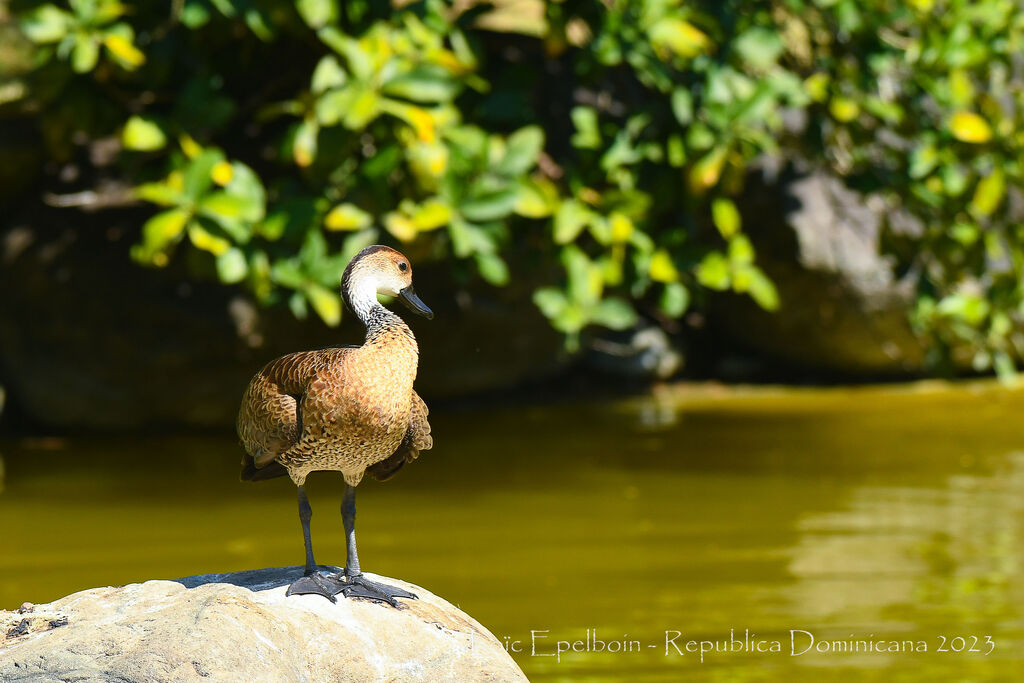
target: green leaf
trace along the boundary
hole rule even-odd
[[[754,27],[747,30],[736,38],[733,43],[733,47],[743,60],[749,65],[759,70],[765,70],[774,65],[784,50],[784,45],[782,39],[775,31],[762,27]]]
[[[559,316],[568,305],[568,301],[565,295],[560,289],[550,288],[540,288],[535,291],[532,298],[535,304],[547,318],[553,319]]]
[[[976,113],[965,111],[956,112],[951,118],[949,125],[951,132],[956,139],[967,143],[980,144],[986,143],[991,139],[993,134],[991,126],[985,119]]]
[[[315,282],[307,282],[303,288],[305,296],[318,315],[328,326],[335,327],[340,323],[342,311],[340,298],[335,292]]]
[[[590,322],[615,330],[627,329],[636,324],[638,317],[635,310],[631,304],[622,299],[616,298],[609,298],[601,301],[590,313]]]
[[[713,251],[704,256],[697,268],[696,273],[698,282],[704,286],[714,290],[723,291],[729,288],[731,279],[729,263],[724,254],[717,251]]]
[[[598,119],[597,112],[592,108],[579,106],[572,109],[570,114],[575,130],[569,142],[578,149],[599,149],[601,145],[601,138],[598,127]]]
[[[988,316],[991,307],[987,300],[976,294],[962,293],[956,293],[945,297],[938,303],[937,310],[942,315],[961,319],[970,325],[977,326]]]
[[[184,202],[186,198],[181,190],[165,182],[157,182],[144,184],[139,186],[134,189],[135,196],[139,199],[164,206],[174,206]]]
[[[682,19],[669,15],[655,22],[648,30],[649,39],[659,53],[665,55],[672,53],[680,57],[688,59],[695,57],[710,49],[711,43],[706,34]]]
[[[731,199],[719,197],[713,200],[711,208],[713,221],[719,232],[724,238],[729,239],[739,232],[741,225],[741,218],[739,212],[734,203]]]
[[[683,126],[687,126],[691,123],[693,116],[693,97],[689,90],[683,87],[677,87],[672,91],[671,98],[671,107],[674,115],[678,123]]]
[[[489,221],[505,218],[513,212],[519,195],[516,188],[495,191],[472,198],[460,204],[459,211],[464,217],[472,221]]]
[[[478,270],[483,278],[492,285],[503,286],[509,282],[509,273],[507,265],[501,257],[493,253],[478,252],[474,255],[477,265]]]
[[[559,200],[558,191],[554,184],[543,178],[527,178],[520,180],[514,211],[519,215],[529,218],[543,218],[551,215],[559,206]]]
[[[319,94],[333,88],[338,88],[344,85],[347,80],[347,75],[340,65],[337,59],[332,55],[327,55],[320,60],[314,70],[311,82],[311,92],[315,94]],[[335,120],[335,122],[341,117],[339,115]]]
[[[660,309],[667,315],[674,318],[678,318],[684,314],[689,306],[690,300],[689,290],[680,282],[667,283],[664,289],[659,302]]]
[[[372,222],[372,216],[355,205],[350,203],[344,203],[333,208],[324,218],[324,225],[328,230],[337,231],[346,231],[359,230],[369,226]]]
[[[226,251],[216,258],[216,268],[219,279],[224,283],[231,284],[239,282],[245,278],[248,273],[248,265],[245,256],[241,250],[237,248],[231,248]]]
[[[450,102],[457,95],[461,88],[460,82],[452,76],[450,72],[439,65],[423,64],[386,82],[382,87],[382,92],[389,96],[402,98],[421,103],[441,103]]]
[[[22,31],[29,40],[35,43],[41,44],[57,42],[64,38],[74,20],[71,15],[51,4],[47,4],[36,8],[23,15],[20,23]]]
[[[292,155],[296,164],[303,169],[313,164],[317,154],[319,127],[316,120],[306,119],[297,125],[292,141]]]
[[[544,145],[544,131],[538,126],[528,126],[520,129],[508,137],[504,156],[499,163],[495,165],[494,170],[501,174],[518,176],[533,168],[536,164]]]
[[[296,0],[295,5],[299,13],[308,26],[314,29],[318,29],[326,25],[337,21],[339,12],[337,0]]]
[[[556,213],[553,223],[553,237],[556,244],[567,244],[573,242],[592,218],[592,212],[576,199],[568,199],[563,202]]]
[[[99,54],[99,43],[89,35],[79,35],[76,39],[75,45],[73,49],[71,61],[73,70],[78,73],[86,73],[92,71],[97,62]]]
[[[743,235],[736,235],[729,241],[728,248],[728,255],[730,264],[734,267],[751,264],[754,259],[754,250],[752,245],[747,237]]]
[[[1000,204],[1005,194],[1006,188],[1005,176],[1002,168],[997,166],[985,177],[981,179],[978,183],[970,205],[971,213],[978,217],[990,216]]]
[[[122,132],[122,144],[126,149],[138,151],[154,151],[162,148],[166,145],[167,139],[161,127],[152,120],[143,118],[139,116],[132,116],[126,123]]]
[[[210,189],[213,183],[212,172],[215,166],[224,159],[223,153],[216,149],[208,148],[201,151],[190,163],[184,173],[184,194],[193,201],[198,201],[201,196]]]
[[[292,289],[299,289],[307,279],[298,264],[295,260],[278,260],[273,263],[270,274],[271,280],[280,285]]]
[[[772,281],[759,269],[755,267],[750,267],[749,280],[747,290],[750,295],[761,308],[768,311],[774,311],[778,309],[780,304],[779,295]]]
[[[142,228],[142,244],[145,260],[152,260],[153,256],[162,251],[170,244],[181,236],[190,217],[187,211],[180,209],[171,209],[154,215],[145,222]]]
[[[910,163],[908,171],[911,178],[916,179],[922,178],[930,174],[938,164],[940,159],[937,151],[932,143],[927,143],[917,147],[911,152],[910,159]]]

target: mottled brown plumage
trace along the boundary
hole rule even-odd
[[[418,363],[418,347],[412,331],[400,317],[378,304],[366,310],[367,339],[362,346],[335,347],[286,355],[267,364],[252,379],[243,398],[237,423],[238,433],[249,458],[243,464],[243,477],[257,479],[257,471],[276,461],[282,465],[295,483],[302,486],[309,472],[323,470],[341,471],[348,485],[357,486],[366,470],[384,480],[432,445],[426,405],[413,389]],[[398,252],[378,250],[368,256],[393,259]],[[346,270],[346,281],[358,276],[359,268]]]
[[[427,407],[413,389],[418,363],[418,345],[406,322],[376,301],[378,293],[400,297],[412,310],[429,318],[433,315],[412,288],[411,266],[403,255],[387,247],[373,245],[355,256],[342,277],[342,294],[349,307],[366,326],[365,344],[293,353],[270,362],[253,377],[245,391],[236,426],[247,455],[243,458],[242,479],[260,480],[288,474],[298,487],[299,512],[306,550],[305,574],[291,585],[287,594],[318,594],[334,601],[336,593],[398,605],[396,598],[413,599],[417,596],[397,588],[367,580],[360,570],[355,541],[355,489],[367,471],[380,480],[386,480],[432,445]],[[349,557],[344,572],[324,575],[315,562],[310,537],[311,509],[303,485],[310,472],[327,470],[341,472],[347,484],[342,509]]]

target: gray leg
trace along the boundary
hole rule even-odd
[[[336,602],[335,594],[340,591],[335,580],[328,576],[321,575],[314,559],[311,540],[310,525],[312,510],[303,486],[298,486],[298,504],[300,521],[302,525],[306,557],[304,576],[291,584],[288,589],[286,595],[301,594],[311,594],[320,595],[327,598],[332,602]]]
[[[343,523],[346,535],[347,557],[345,572],[347,576],[356,576],[361,574],[355,536],[355,520],[356,516],[355,501],[355,487],[346,485],[341,508]]]
[[[339,592],[343,593],[347,598],[360,598],[387,603],[395,607],[401,606],[395,598],[417,599],[417,595],[399,588],[371,581],[364,577],[360,568],[355,536],[355,487],[346,485],[341,508],[343,522],[346,534],[347,554],[347,564],[343,573],[334,577],[340,584]]]

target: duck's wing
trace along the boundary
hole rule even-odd
[[[409,425],[402,441],[394,453],[386,459],[371,466],[366,470],[379,481],[384,481],[392,477],[407,463],[416,459],[421,451],[428,450],[432,447],[431,429],[428,420],[428,408],[424,402],[414,390],[412,397],[412,407]]]
[[[336,361],[336,354],[345,353],[349,347],[333,347],[333,348],[289,354],[270,362],[252,378],[244,395],[236,423],[237,431],[247,455],[243,460],[242,479],[253,480],[270,478],[284,474],[283,468],[279,466],[260,472],[299,440],[302,430],[301,401],[309,384],[326,364]]]

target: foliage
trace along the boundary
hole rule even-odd
[[[775,287],[758,266],[737,202],[751,163],[767,154],[794,155],[828,165],[857,189],[880,194],[921,221],[920,235],[892,230],[886,242],[905,272],[918,272],[921,295],[914,322],[942,348],[971,352],[976,366],[1009,373],[1022,350],[1024,238],[1014,200],[1024,144],[1018,64],[1023,16],[1011,0],[681,2],[677,0],[570,0],[509,6],[435,1],[391,4],[354,0],[180,0],[170,5],[131,6],[112,0],[71,0],[65,5],[25,1],[12,5],[24,37],[33,44],[31,67],[0,84],[6,107],[40,112],[50,156],[67,159],[81,133],[91,140],[117,135],[122,149],[114,175],[159,209],[143,226],[133,257],[159,268],[179,249],[208,253],[213,272],[225,283],[243,282],[265,303],[285,299],[299,317],[310,307],[331,325],[342,316],[334,290],[347,259],[363,245],[387,238],[499,286],[509,281],[508,256],[526,250],[559,266],[564,275],[536,289],[534,303],[573,342],[588,325],[627,329],[638,317],[679,318],[709,290],[746,293],[767,310],[781,305]],[[783,125],[786,114],[804,116],[801,131]],[[522,5],[537,9],[534,21],[515,16]]]

